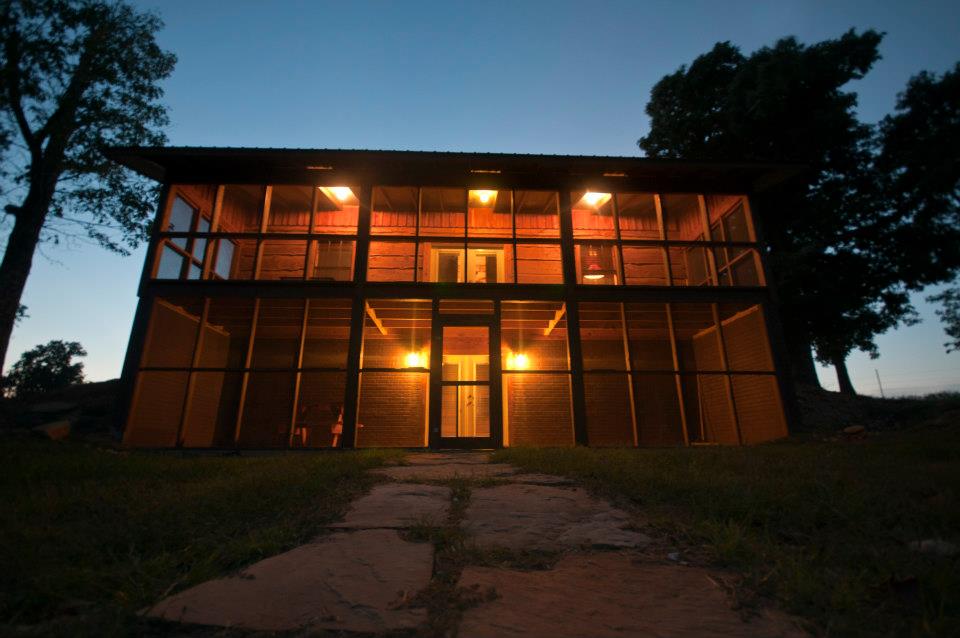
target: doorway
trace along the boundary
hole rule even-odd
[[[499,340],[491,317],[451,316],[440,316],[434,324],[434,341],[431,367],[430,448],[484,448],[499,447],[501,439],[501,406]]]

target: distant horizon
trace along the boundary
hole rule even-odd
[[[157,40],[180,58],[173,76],[163,84],[170,109],[169,146],[296,149],[382,150],[645,158],[635,142],[650,130],[645,109],[653,83],[727,39],[748,53],[792,34],[805,44],[841,36],[849,27],[886,31],[879,60],[865,78],[849,85],[859,96],[857,111],[864,123],[875,123],[892,110],[908,79],[923,70],[941,74],[960,60],[960,41],[955,36],[960,6],[953,2],[876,6],[858,2],[813,4],[799,1],[777,3],[731,2],[646,3],[490,2],[483,5],[355,3],[345,5],[236,1],[227,12],[217,3],[147,0],[134,5],[157,11],[167,24]],[[67,239],[60,246],[44,245],[38,253],[23,300],[29,317],[16,326],[6,362],[9,368],[25,350],[53,339],[79,340],[90,354],[84,361],[91,382],[119,376],[136,302],[136,292],[145,255],[142,245],[124,258],[82,241]],[[944,286],[911,295],[923,323],[879,335],[880,360],[855,351],[847,361],[857,391],[879,395],[874,369],[879,371],[885,394],[960,391],[960,353],[945,354],[946,336],[932,306],[922,299]],[[837,388],[832,369],[817,367],[823,386]],[[0,225],[0,242],[5,240],[11,226],[7,217]]]

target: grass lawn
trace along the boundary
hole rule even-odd
[[[141,635],[161,630],[136,616],[136,611],[157,601],[162,596],[303,543],[321,532],[324,524],[336,518],[354,496],[374,481],[364,471],[398,456],[399,452],[375,451],[247,457],[194,457],[141,453],[118,453],[74,443],[54,443],[31,438],[4,436],[0,448],[0,635],[18,630],[39,635]]]
[[[749,448],[639,449],[510,449],[497,452],[494,460],[513,463],[528,470],[569,476],[614,500],[634,504],[681,549],[743,574],[745,591],[776,599],[783,609],[811,620],[819,631],[831,635],[955,635],[960,629],[960,558],[917,554],[906,546],[912,541],[937,537],[960,545],[960,430],[954,427],[878,434],[861,443],[795,441]]]

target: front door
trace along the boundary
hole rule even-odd
[[[489,317],[475,318],[458,316],[441,318],[434,332],[434,360],[431,366],[430,446],[437,448],[483,448],[498,447],[500,439],[500,416],[499,355],[495,352],[496,340],[491,337],[492,327]]]

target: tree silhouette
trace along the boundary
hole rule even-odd
[[[899,115],[884,121],[881,137],[874,128],[858,121],[855,111],[858,96],[844,87],[863,77],[877,60],[881,33],[848,31],[839,38],[805,46],[788,37],[746,56],[726,41],[654,85],[646,111],[651,119],[651,132],[637,143],[649,156],[693,159],[798,162],[809,167],[808,184],[789,185],[776,193],[756,196],[756,213],[766,244],[794,375],[800,382],[818,383],[812,357],[836,367],[842,392],[854,393],[844,360],[855,347],[876,356],[875,336],[895,326],[917,321],[908,293],[956,273],[956,185],[956,147],[947,143],[921,160],[921,148],[912,157],[901,150],[913,140],[922,147],[945,128],[957,126],[957,99],[953,100],[952,120],[936,121],[947,108],[932,109],[932,104],[955,88],[932,90],[941,85],[921,73],[901,99]],[[952,209],[929,194],[930,168],[952,151],[953,167],[937,173],[937,192],[952,194]],[[941,258],[944,268],[931,268],[923,262],[933,257]],[[931,236],[954,224],[945,241]],[[912,242],[926,242],[924,249],[911,250]]]
[[[163,25],[155,15],[139,12],[124,3],[101,0],[6,0],[0,7],[0,152],[5,215],[14,221],[0,266],[0,366],[4,360],[37,243],[79,232],[109,249],[122,252],[144,240],[156,199],[155,187],[105,158],[100,150],[107,145],[161,144],[166,140],[160,129],[168,122],[158,82],[172,73],[176,57],[158,47],[154,35]]]
[[[72,362],[73,357],[82,357],[88,355],[79,342],[67,342],[59,340],[53,340],[48,343],[39,345],[24,353],[12,367],[2,384],[6,393],[19,398],[33,396],[83,382],[83,362]]]

